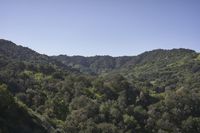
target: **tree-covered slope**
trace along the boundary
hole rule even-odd
[[[53,56],[52,58],[56,59],[64,64],[73,68],[77,68],[81,70],[81,71],[85,73],[96,74],[108,73],[114,70],[127,69],[130,67],[134,67],[136,65],[141,65],[154,62],[162,64],[164,62],[163,67],[165,67],[164,65],[167,64],[181,60],[184,58],[195,55],[195,51],[187,49],[180,49],[166,50],[158,49],[156,50],[155,50],[143,53],[137,56],[123,56],[119,57],[105,56],[95,56],[91,57],[77,56],[69,56],[65,55]]]
[[[2,58],[2,60],[13,61],[19,63],[29,64],[32,65],[38,65],[38,67],[44,67],[44,69],[49,66],[55,69],[60,69],[71,72],[73,71],[76,72],[77,70],[67,66],[60,62],[52,58],[47,56],[48,55],[43,55],[36,52],[30,49],[29,48],[14,44],[13,42],[6,40],[0,39],[0,58]]]
[[[19,133],[17,132],[24,133],[47,133],[47,132],[52,130],[53,132],[53,128],[46,123],[46,125],[44,125],[44,124],[40,118],[29,110],[20,102],[15,99],[14,98],[7,89],[5,85],[0,85],[0,132],[5,133]]]
[[[199,82],[200,70],[200,65],[199,54],[194,51],[185,49],[175,49],[171,50],[157,50],[149,52],[145,52],[145,53],[138,56],[139,60],[137,63],[129,67],[129,69],[124,69],[120,72],[129,77],[133,76],[145,82],[148,82],[153,85],[158,85],[167,89],[173,88],[180,87],[184,85],[194,88],[199,87],[198,80]]]
[[[65,65],[70,66],[74,68],[80,69],[83,73],[96,74],[106,73],[112,71],[114,69],[118,69],[122,67],[125,64],[130,61],[133,57],[126,56],[120,57],[102,56],[85,57],[81,56],[72,56],[60,55],[58,56],[53,56],[52,58],[56,59],[56,60],[60,61],[65,64]]]
[[[40,131],[44,128],[50,127],[53,129],[46,132],[77,133],[174,133],[196,133],[200,132],[200,68],[200,55],[194,51],[186,49],[160,50],[160,49],[146,52],[137,56],[125,57],[116,57],[104,56],[86,57],[76,56],[72,57],[64,56],[50,57],[42,55],[22,46],[18,46],[11,42],[4,40],[0,40],[0,84],[4,84],[8,87],[6,93],[1,93],[1,98],[5,99],[8,93],[14,103],[15,111],[11,108],[3,109],[5,115],[0,115],[1,131],[11,132],[15,130],[21,132],[29,130],[30,125],[35,125],[33,129]],[[8,101],[1,100],[0,105],[2,108],[10,106]],[[15,126],[15,122],[23,121],[23,127]],[[21,110],[24,110],[26,115],[21,118],[17,116],[21,114]],[[27,109],[20,109],[22,104]]]

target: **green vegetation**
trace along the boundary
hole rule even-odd
[[[30,111],[29,112],[25,105],[20,105],[13,97],[7,89],[8,88],[4,85],[0,85],[0,132],[5,133],[11,133],[9,132],[15,133],[19,132],[24,133],[28,133],[26,132],[33,133],[44,133],[50,131],[50,127],[48,130],[47,127],[41,122],[40,118],[39,118]],[[51,127],[50,124],[49,126]],[[53,129],[52,130],[53,132]]]
[[[126,57],[119,57],[101,56],[89,57],[75,56],[71,57],[62,55],[58,56],[50,57],[43,55],[24,47],[16,45],[10,41],[0,40],[0,132],[11,133],[19,132],[42,133],[48,132],[53,133],[55,132],[60,133],[124,133],[200,133],[200,65],[199,54],[194,51],[186,49],[160,50],[160,49],[144,53],[138,56]]]

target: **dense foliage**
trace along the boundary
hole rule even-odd
[[[176,133],[196,133],[200,131],[200,55],[194,51],[185,49],[161,50],[156,50],[144,53],[140,55],[131,57],[115,57],[105,56],[85,57],[77,56],[73,57],[65,56],[50,57],[39,54],[27,48],[15,45],[14,43],[4,40],[0,40],[0,85],[0,111],[0,132],[29,132],[30,125],[34,127],[33,132],[43,132],[92,133],[158,133],[167,133],[171,132]],[[21,122],[16,126],[17,120]]]

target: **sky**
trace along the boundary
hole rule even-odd
[[[0,0],[0,38],[9,40],[19,45],[28,47],[42,54],[53,55],[65,54],[68,55],[81,55],[85,56],[104,55],[118,56],[129,55],[136,55],[146,51],[157,49],[187,48],[195,50],[198,52],[200,51],[200,0]]]

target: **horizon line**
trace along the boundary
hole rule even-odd
[[[37,54],[45,55],[50,57],[57,56],[62,56],[75,57],[79,57],[77,56],[84,57],[91,57],[102,56],[117,57],[132,57],[140,55],[147,52],[150,52],[158,50],[168,51],[173,50],[183,49],[184,50],[190,50],[196,52],[198,55],[200,52],[199,50],[197,50],[189,48],[180,47],[168,48],[159,48],[151,49],[138,53],[140,54],[130,55],[123,55],[115,56],[107,54],[103,54],[89,55],[81,55],[77,54],[69,55],[65,53],[55,54],[53,54],[49,55],[51,54],[42,53],[38,51],[33,48],[31,48],[22,44],[15,43],[14,41],[6,39],[0,38],[0,40],[7,41],[12,43],[18,46],[23,46],[21,47],[27,48],[33,51],[39,53]]]

